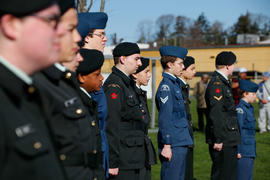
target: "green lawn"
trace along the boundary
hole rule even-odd
[[[205,142],[205,138],[204,134],[197,131],[195,131],[194,134],[195,147],[194,152],[194,177],[198,180],[206,180],[210,179],[211,162],[208,150],[208,146]],[[259,134],[257,130],[256,138],[257,144],[257,156],[255,160],[254,175],[254,180],[270,180],[270,133]],[[196,129],[198,126],[197,119],[196,106],[196,102],[192,100],[191,107],[191,112],[193,121],[193,125]],[[160,161],[158,164],[152,167],[152,180],[160,180]],[[150,136],[157,151],[157,133],[150,133],[149,136]],[[258,109],[257,104],[254,104],[256,117],[258,113]],[[157,120],[157,115],[156,118]]]

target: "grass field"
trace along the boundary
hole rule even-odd
[[[195,147],[194,152],[194,177],[198,180],[206,180],[210,179],[211,162],[208,150],[208,146],[205,142],[205,136],[202,132],[195,131],[194,134]],[[257,131],[256,135],[257,147],[257,156],[255,160],[254,175],[254,180],[270,180],[270,132],[261,134]],[[197,118],[196,107],[196,103],[193,99],[191,105],[191,110],[193,125],[196,129],[198,127]],[[152,167],[152,180],[160,180],[160,161],[158,164]],[[157,133],[150,133],[149,136],[150,136],[157,151]],[[255,109],[256,119],[258,114],[258,108],[257,104],[254,104]],[[157,115],[156,118],[157,120]]]

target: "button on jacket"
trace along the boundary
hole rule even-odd
[[[141,110],[139,101],[134,90],[135,82],[127,76],[121,71],[115,67],[112,67],[112,72],[109,76],[105,82],[103,87],[105,92],[108,106],[108,111],[107,124],[106,131],[109,144],[109,158],[110,168],[131,169],[140,169],[145,167],[145,159],[146,153],[144,139],[144,132],[147,125],[143,122],[144,114]]]
[[[64,174],[54,149],[51,135],[46,122],[46,115],[43,110],[47,108],[49,104],[46,101],[36,88],[34,84],[28,85],[1,64],[0,65],[0,115],[1,119],[0,124],[0,179],[7,180],[27,179],[28,180],[64,180]]]
[[[256,120],[254,116],[254,109],[252,105],[242,100],[241,99],[237,107],[238,120],[241,134],[241,143],[242,144],[238,145],[238,154],[239,152],[242,156],[243,157],[256,157],[256,143],[255,136]]]
[[[240,134],[238,126],[237,115],[236,109],[234,103],[230,82],[224,78],[221,74],[215,71],[212,76],[211,80],[208,85],[206,91],[205,99],[207,104],[207,109],[209,112],[209,119],[206,126],[206,141],[208,144],[221,143],[225,146],[234,146],[240,144]]]
[[[180,80],[167,73],[163,73],[163,79],[160,84],[157,91],[155,100],[157,108],[159,112],[158,121],[159,119],[159,127],[158,138],[159,148],[163,148],[163,144],[169,144],[173,147],[178,146],[184,146],[193,145],[193,141],[191,137],[189,132],[188,121],[186,117],[185,107],[180,86]]]
[[[94,172],[98,167],[103,165],[102,164],[101,141],[98,126],[92,124],[98,124],[97,119],[90,114],[87,107],[84,105],[78,92],[80,91],[78,84],[76,82],[76,78],[75,74],[69,71],[65,71],[63,72],[54,66],[46,69],[36,75],[35,79],[39,84],[39,88],[44,90],[47,94],[47,97],[51,99],[51,107],[50,112],[52,117],[49,122],[52,130],[61,161],[64,165],[69,178],[78,180],[95,178],[97,176]],[[100,178],[104,178],[104,176]]]

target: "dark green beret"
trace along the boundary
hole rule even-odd
[[[127,56],[134,54],[140,54],[140,50],[137,44],[135,43],[128,42],[124,42],[119,44],[114,48],[113,53],[113,55],[114,57]]]
[[[142,71],[148,66],[149,66],[149,63],[150,59],[148,58],[141,57],[141,59],[142,65],[138,67],[137,71],[135,72],[138,73]]]
[[[0,15],[7,14],[11,14],[17,16],[25,16],[36,12],[46,8],[56,2],[55,0],[1,0],[0,3]]]
[[[83,48],[79,50],[80,53],[83,58],[83,60],[79,65],[76,72],[78,73],[76,74],[87,75],[101,68],[104,62],[104,56],[102,52],[94,49],[85,49]]]
[[[216,65],[231,65],[235,63],[236,61],[236,57],[234,53],[230,51],[224,51],[220,53],[219,53],[216,58]]]
[[[63,15],[67,10],[71,8],[75,8],[75,4],[74,0],[57,0],[58,3],[61,11],[61,15]]]
[[[195,63],[195,59],[194,58],[190,56],[186,56],[184,59],[183,63],[185,67],[186,70],[190,65],[191,65]]]

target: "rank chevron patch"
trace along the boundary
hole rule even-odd
[[[223,96],[217,97],[218,96],[213,96],[215,100],[216,99],[218,101],[220,101],[221,100]]]
[[[164,104],[168,101],[168,96],[167,96],[164,98],[160,97],[161,102]]]

